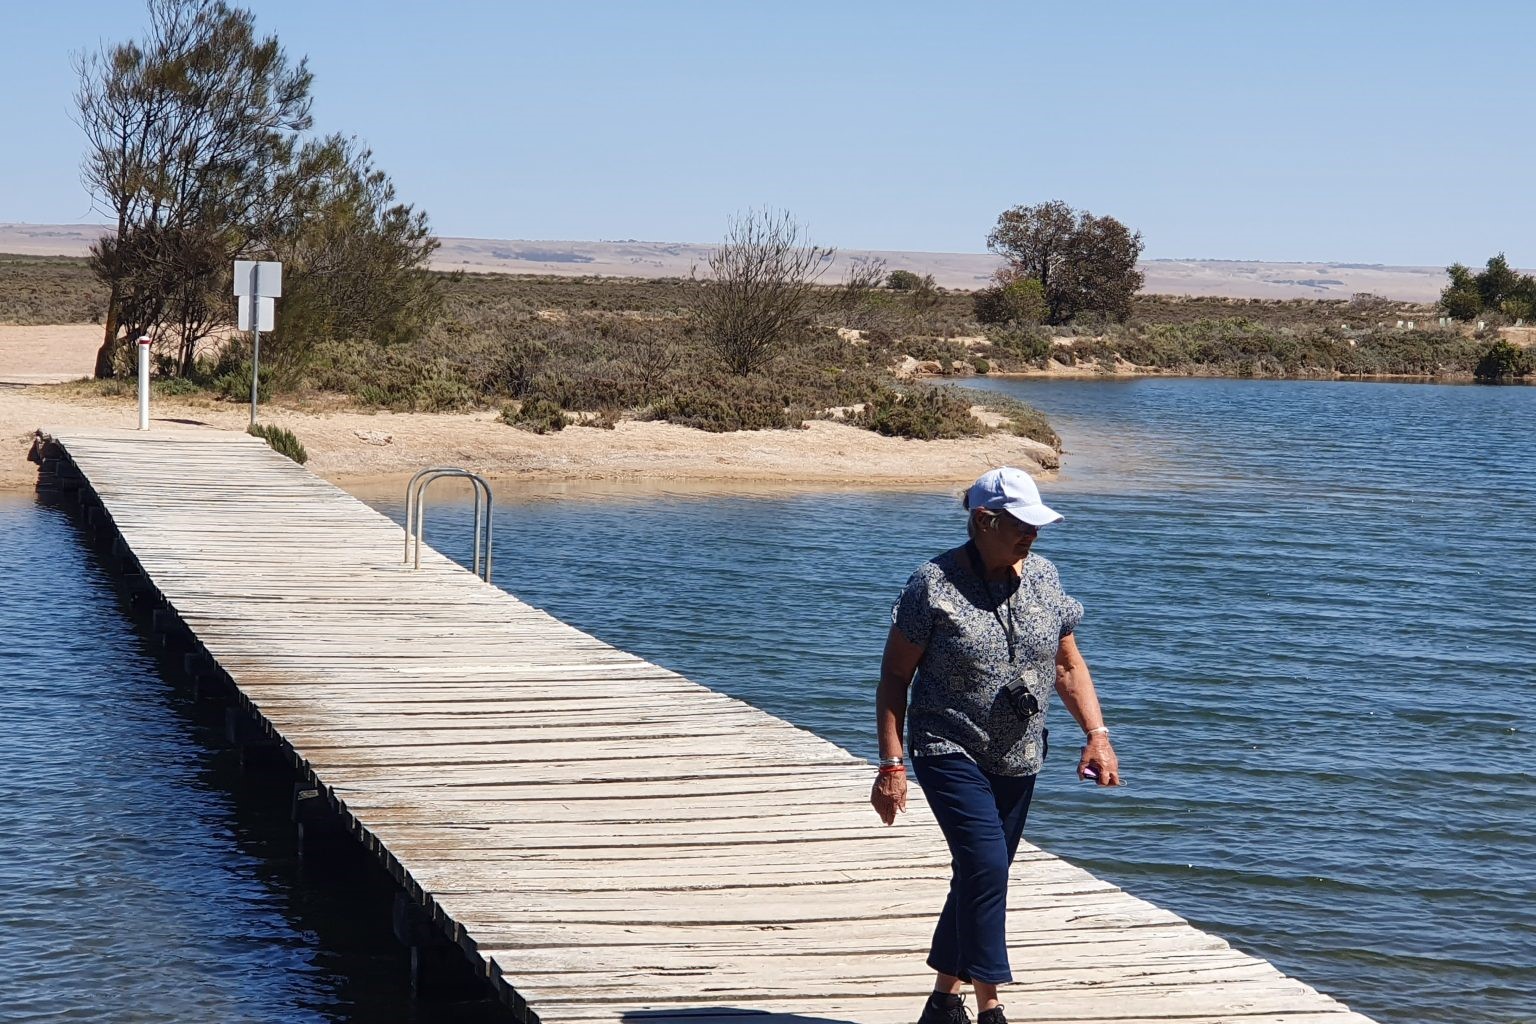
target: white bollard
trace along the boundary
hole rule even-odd
[[[137,338],[138,363],[139,431],[149,431],[150,360],[151,339],[147,335]]]

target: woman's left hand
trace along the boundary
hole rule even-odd
[[[1122,784],[1116,755],[1106,734],[1099,733],[1089,738],[1081,756],[1077,771],[1079,780],[1090,778],[1089,771],[1091,769],[1098,786],[1118,786]]]

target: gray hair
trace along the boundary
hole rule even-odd
[[[978,530],[991,530],[996,528],[1000,513],[995,510],[977,508],[970,511],[967,521],[967,532],[972,541],[976,539]]]

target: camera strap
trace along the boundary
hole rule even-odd
[[[1017,624],[1013,609],[1013,599],[1022,585],[1022,575],[1016,582],[1015,588],[1012,592],[1006,593],[1000,601],[994,601],[991,583],[986,577],[984,564],[975,543],[969,540],[965,546],[973,571],[984,589],[992,614],[1004,635],[1010,666],[1017,665]]]

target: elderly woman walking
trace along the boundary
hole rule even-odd
[[[1081,604],[1066,594],[1053,564],[1030,551],[1040,529],[1063,518],[1043,503],[1032,479],[1023,471],[1006,467],[985,473],[965,493],[970,541],[933,558],[911,575],[896,604],[884,653],[876,704],[881,761],[870,802],[887,825],[905,808],[907,795],[902,726],[905,718],[914,770],[951,851],[953,870],[950,892],[937,922],[927,963],[938,975],[918,1024],[959,1024],[970,1021],[959,991],[964,983],[973,986],[982,1024],[1006,1024],[996,987],[1013,980],[1006,945],[1007,879],[1048,742],[1044,714],[1052,687],[1087,736],[1076,772],[1104,787],[1120,784],[1119,770],[1089,673],[1072,635],[1084,612]]]

